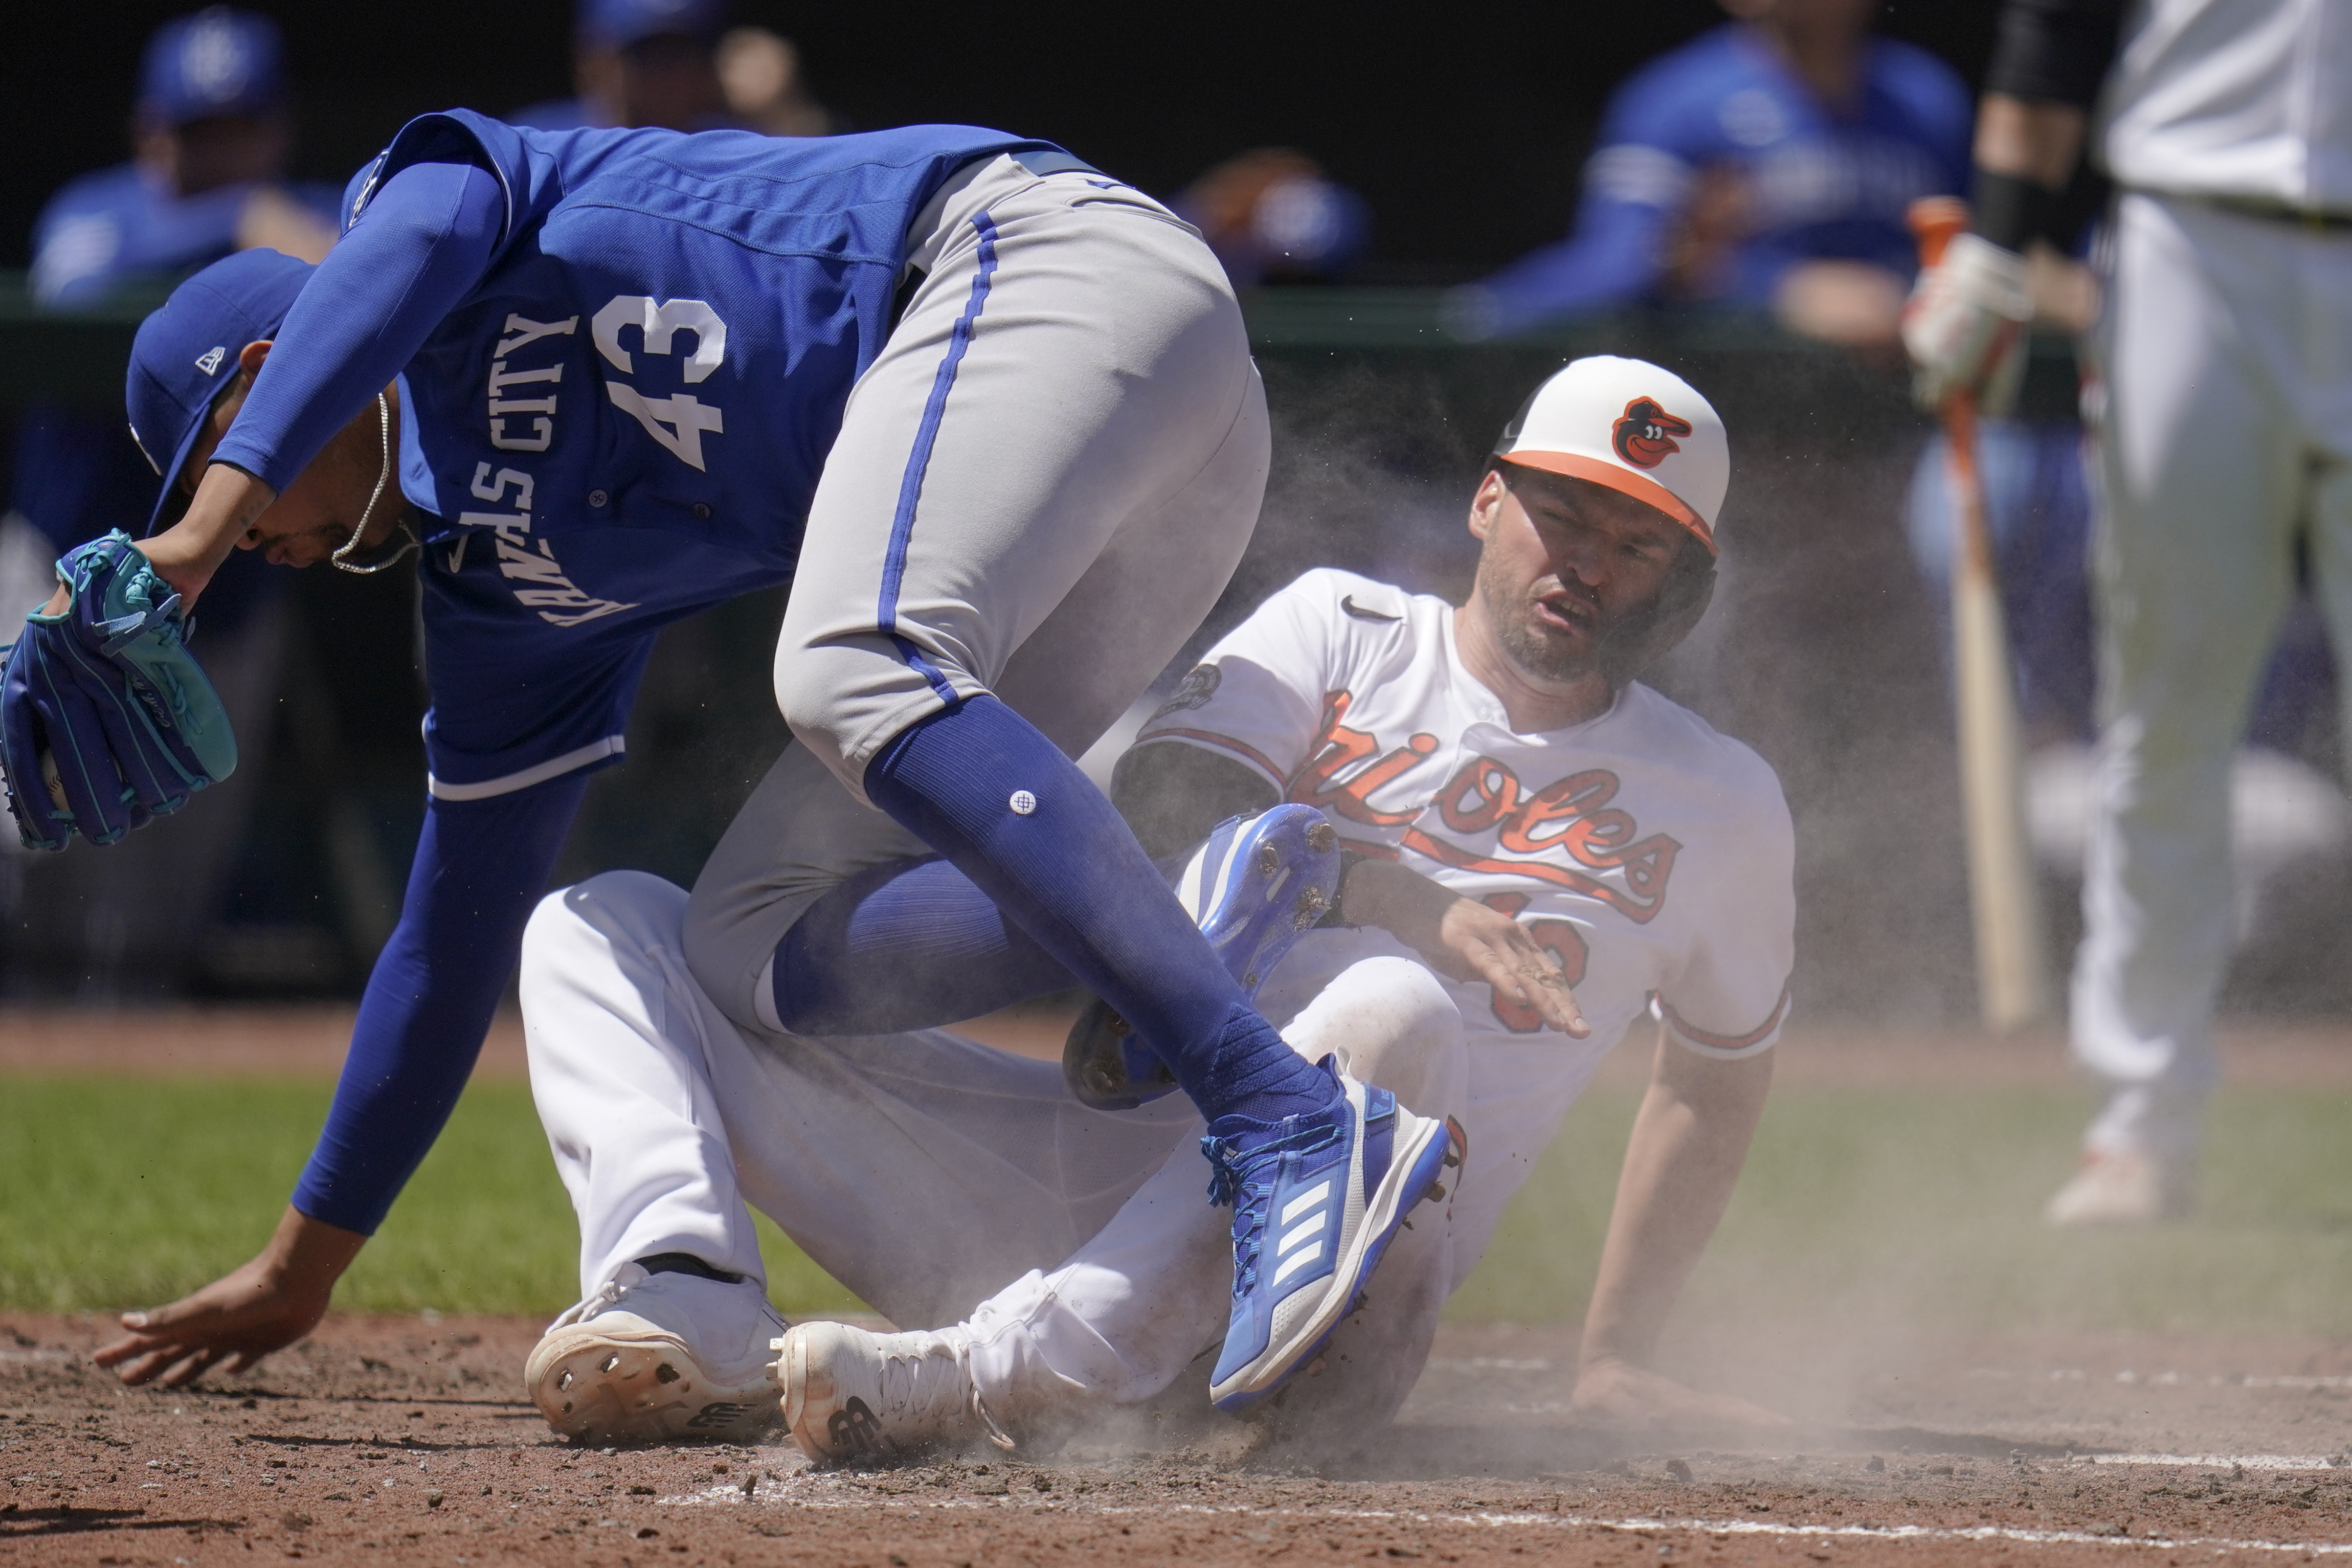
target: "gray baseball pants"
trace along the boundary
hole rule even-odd
[[[1195,232],[1147,196],[1068,160],[1001,156],[961,170],[912,226],[910,264],[924,275],[882,353],[855,388],[814,499],[775,658],[776,696],[795,738],[725,835],[693,889],[684,952],[696,978],[727,1016],[747,1027],[776,1025],[766,973],[778,942],[812,902],[855,871],[929,848],[863,801],[864,768],[894,736],[956,699],[992,692],[1074,757],[1108,729],[1179,652],[1222,593],[1255,527],[1269,460],[1267,415],[1238,306],[1218,263]]]

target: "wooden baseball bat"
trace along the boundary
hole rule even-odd
[[[1981,1021],[1993,1032],[2009,1032],[2052,1015],[2052,994],[2037,874],[2025,826],[2021,727],[2016,703],[2014,668],[2000,600],[1997,559],[1986,515],[1976,453],[1976,405],[1971,394],[1949,399],[1941,411],[1948,444],[1950,489],[1956,521],[1951,582],[1958,738]],[[1924,264],[1933,266],[1968,220],[1966,205],[1948,196],[1915,202],[1909,215]]]

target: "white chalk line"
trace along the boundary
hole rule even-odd
[[[2184,1374],[2174,1370],[2146,1373],[2127,1369],[2112,1373],[2112,1381],[2122,1385],[2229,1387],[2262,1390],[2311,1391],[2352,1389],[2352,1374]],[[1979,1367],[1968,1369],[1962,1375],[1969,1381],[2038,1381],[2083,1383],[2090,1381],[2090,1375],[2082,1368],[2058,1368],[2038,1373],[2001,1368]],[[1902,1373],[1879,1373],[1878,1382],[1901,1381]]]
[[[1806,1525],[1759,1521],[1619,1517],[1547,1512],[1441,1513],[1395,1510],[1266,1508],[1177,1503],[1160,1505],[1087,1504],[1048,1493],[995,1498],[911,1499],[898,1493],[827,1500],[745,1493],[740,1485],[715,1485],[696,1492],[655,1500],[658,1506],[732,1506],[787,1500],[803,1509],[844,1510],[898,1506],[950,1510],[1022,1502],[1100,1516],[1191,1514],[1318,1520],[1381,1521],[1508,1529],[1595,1529],[1638,1534],[1667,1532],[1855,1541],[2000,1542],[2022,1544],[2084,1544],[2172,1550],[2201,1549],[2352,1556],[2352,1542],[2285,1542],[2216,1537],[2174,1537],[1990,1525],[1958,1528],[1919,1525]]]
[[[2328,1456],[2202,1454],[2193,1455],[2147,1453],[2123,1454],[2076,1454],[2074,1461],[2110,1466],[2164,1466],[2275,1471],[2328,1470],[2342,1468]]]

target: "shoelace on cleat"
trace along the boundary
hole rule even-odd
[[[1205,1135],[1201,1140],[1202,1151],[1213,1167],[1207,1195],[1212,1206],[1235,1206],[1236,1217],[1233,1246],[1235,1276],[1233,1294],[1244,1298],[1254,1290],[1275,1185],[1283,1153],[1316,1152],[1338,1139],[1340,1131],[1336,1126],[1311,1124],[1276,1137],[1245,1151],[1237,1138]]]
[[[882,1358],[881,1392],[884,1417],[888,1420],[932,1423],[961,1418],[966,1415],[965,1380],[960,1358],[950,1345],[940,1343],[912,1353],[884,1350]]]
[[[1234,1296],[1247,1297],[1255,1288],[1258,1258],[1278,1160],[1258,1167],[1263,1174],[1253,1176],[1236,1141],[1204,1135],[1200,1143],[1213,1170],[1207,1194],[1212,1206],[1235,1206],[1237,1211],[1233,1244],[1234,1269]]]
[[[560,1315],[550,1326],[551,1330],[585,1322],[619,1303],[621,1298],[649,1277],[642,1268],[633,1262],[623,1266],[614,1278],[606,1280],[591,1295]]]

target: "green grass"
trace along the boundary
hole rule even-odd
[[[2040,1224],[2040,1206],[2068,1174],[2093,1100],[2082,1092],[2031,1089],[1900,1090],[1790,1087],[1775,1089],[1739,1190],[1686,1298],[1694,1318],[1901,1323],[1934,1331],[2156,1330],[2253,1334],[2352,1335],[2352,1093],[2240,1089],[2218,1096],[2209,1131],[2201,1203],[2192,1222],[2143,1230],[2059,1233]],[[1627,1093],[1594,1093],[1578,1105],[1506,1216],[1483,1264],[1451,1304],[1456,1321],[1575,1320],[1589,1292],[1635,1099]]]
[[[2352,1336],[2352,1094],[2243,1089],[2218,1100],[2198,1220],[2150,1232],[2058,1236],[2039,1226],[2038,1206],[2066,1173],[2089,1100],[2078,1093],[2028,1089],[1848,1090],[1790,1085],[1776,1092],[1742,1188],[1691,1289],[1692,1313],[1823,1321],[1867,1315],[1938,1330],[2128,1329]],[[330,1091],[314,1082],[34,1077],[0,1079],[0,1306],[35,1310],[107,1309],[170,1300],[248,1257],[268,1233],[320,1124]],[[524,1087],[486,1082],[469,1089],[448,1130],[336,1298],[344,1310],[553,1313],[574,1297],[576,1232]],[[1599,1091],[1579,1105],[1503,1222],[1487,1260],[1454,1300],[1458,1321],[1570,1321],[1582,1312],[1633,1100]],[[849,1309],[853,1300],[762,1221],[774,1297],[786,1311]]]
[[[169,1300],[246,1259],[267,1239],[316,1136],[331,1095],[323,1083],[31,1077],[0,1079],[0,1306],[54,1310],[115,1308]],[[468,1088],[448,1126],[381,1231],[338,1289],[335,1305],[348,1310],[555,1313],[577,1297],[577,1230],[525,1086],[488,1081]],[[784,1310],[840,1310],[857,1304],[763,1219],[760,1220],[772,1293]]]

